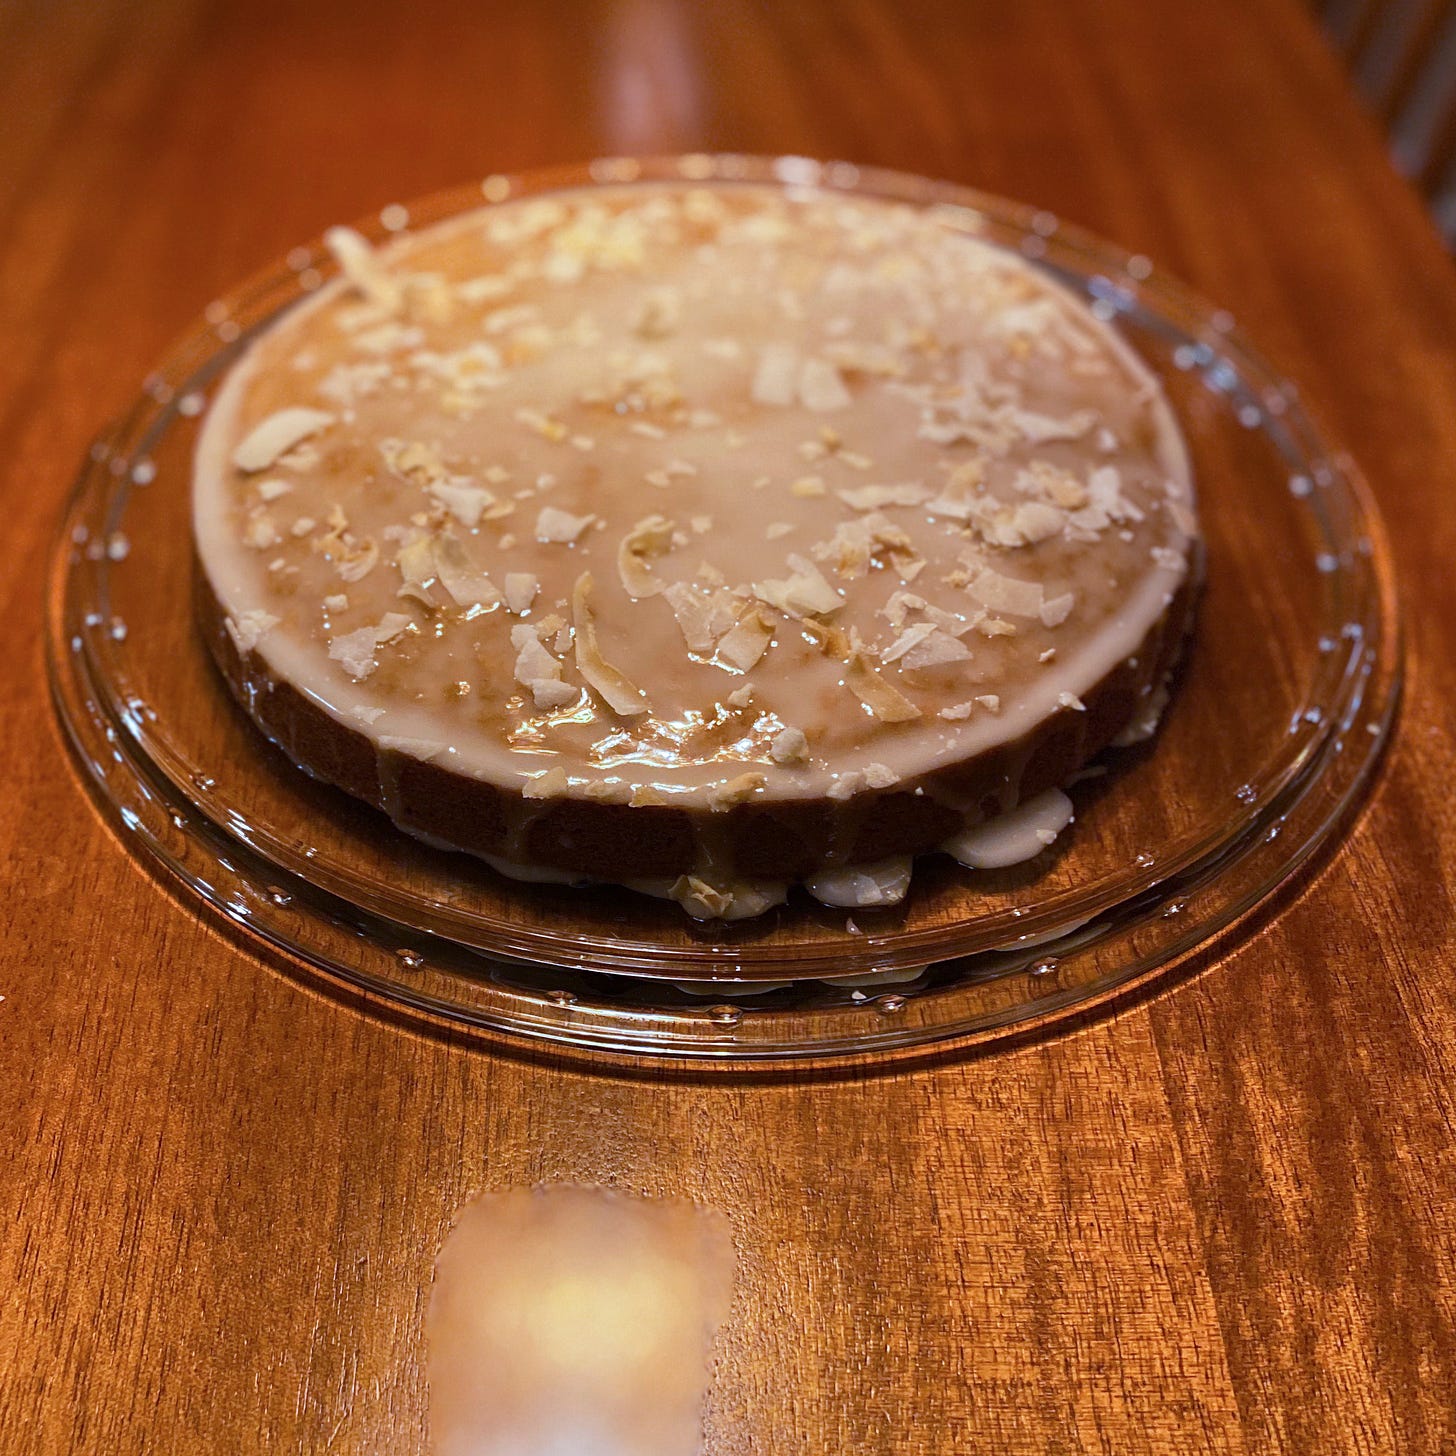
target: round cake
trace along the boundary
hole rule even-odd
[[[903,896],[914,856],[941,848],[974,865],[1041,849],[1071,815],[1060,787],[1109,742],[1151,731],[1191,618],[1200,558],[1188,459],[1160,385],[1131,350],[1075,297],[1021,259],[971,235],[951,213],[830,192],[687,182],[587,188],[504,202],[398,237],[377,250],[348,228],[328,234],[339,275],[262,330],[224,380],[202,425],[193,484],[199,620],[222,673],[254,721],[300,767],[378,806],[408,833],[484,857],[510,875],[615,882],[669,895],[700,919],[755,914],[799,882],[832,904],[881,905]]]

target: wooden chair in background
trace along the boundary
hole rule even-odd
[[[1450,246],[1456,247],[1456,0],[1325,0],[1321,7],[1326,28],[1347,62],[1354,81],[1389,132],[1394,164],[1414,181],[1428,199],[1436,225]]]

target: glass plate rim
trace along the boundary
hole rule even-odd
[[[1191,311],[1213,330],[1215,338],[1202,340],[1226,359],[1238,359],[1240,372],[1281,391],[1283,427],[1291,433],[1297,448],[1334,471],[1353,498],[1363,525],[1380,540],[1367,557],[1384,651],[1381,657],[1387,670],[1380,732],[1369,756],[1373,759],[1396,706],[1403,654],[1399,613],[1379,516],[1368,487],[1351,460],[1334,454],[1286,382],[1239,335],[1228,315],[1205,304],[1182,285],[1158,275],[1121,250],[1025,204],[1005,201],[958,185],[842,163],[813,163],[801,158],[747,158],[732,154],[716,158],[618,159],[576,167],[551,169],[508,184],[508,189],[528,185],[533,196],[580,185],[585,180],[626,180],[619,171],[630,164],[665,177],[682,177],[684,167],[693,167],[693,175],[756,182],[777,180],[789,187],[815,185],[856,193],[894,188],[919,194],[936,205],[966,208],[1026,229],[1026,237],[1065,246],[1106,266],[1102,279],[1115,294],[1133,284],[1133,294],[1123,297],[1124,308],[1145,292]],[[1251,830],[1261,830],[1285,816],[1307,791],[1338,732],[1358,716],[1377,665],[1375,647],[1367,640],[1352,644],[1340,676],[1340,714],[1313,725],[1277,783],[1268,787],[1240,818],[1240,832],[1220,834],[1212,847],[1203,842],[1172,864],[1164,863],[1142,875],[1116,903],[1101,907],[1098,913],[1174,885],[1204,861],[1247,842]],[[165,411],[156,428],[166,427],[167,367],[210,334],[221,339],[220,327],[236,317],[235,301],[275,291],[287,278],[276,267],[262,270],[204,313],[204,325],[189,329],[168,352],[160,372],[152,376],[132,410],[99,439],[67,505],[52,585],[61,595],[53,595],[48,644],[54,695],[74,745],[76,733],[58,683],[75,661],[63,648],[68,603],[63,592],[65,563],[75,553],[70,531],[78,522],[86,494],[99,474],[118,479],[114,449],[150,410],[160,405]],[[690,969],[704,975],[703,952],[734,958],[739,979],[753,980],[754,947],[729,945],[657,948],[656,954],[672,964],[658,973],[666,979]],[[954,955],[965,939],[952,928],[917,932],[912,949],[903,944],[897,965]],[[413,210],[428,212],[430,219],[482,205],[480,193],[498,179],[489,179],[479,188],[454,188],[410,205]],[[1068,891],[1014,925],[1020,941],[1036,940],[1038,931],[1067,918]],[[293,276],[321,261],[322,246],[317,242],[306,249],[295,249],[287,266]],[[183,789],[190,808],[226,837],[230,831],[209,812],[205,796]],[[612,969],[611,950],[587,938],[579,941],[588,959]],[[832,954],[837,970],[843,972],[845,946],[842,937],[826,942],[821,959]],[[308,879],[306,869],[274,861],[268,866],[276,873]],[[121,722],[122,734],[130,732],[146,758],[145,736],[136,735],[136,724]],[[420,927],[401,920],[392,929],[405,935],[421,933]],[[228,359],[215,353],[203,363],[221,369]],[[391,231],[382,221],[369,229],[378,237]],[[805,181],[809,167],[820,168],[816,184]],[[245,841],[249,850],[269,862],[268,853]],[[236,343],[247,336],[241,329],[225,341]],[[528,959],[539,951],[532,945],[521,948]],[[252,327],[262,327],[274,315],[272,310]],[[1358,782],[1347,791],[1346,802],[1358,791]],[[795,956],[816,948],[795,946]],[[781,948],[769,948],[770,955],[782,956]],[[500,953],[510,955],[513,948],[499,946]],[[177,779],[164,775],[174,789]],[[878,952],[871,937],[869,951]]]

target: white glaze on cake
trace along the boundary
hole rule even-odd
[[[351,233],[333,238],[346,274],[264,334],[222,385],[196,455],[195,526],[199,560],[238,654],[380,749],[381,764],[414,758],[531,799],[683,806],[710,819],[748,801],[845,801],[911,784],[1019,738],[1081,701],[1137,649],[1188,575],[1195,530],[1187,457],[1156,381],[1109,329],[1023,262],[908,206],[752,187],[660,186],[583,191],[484,209],[373,253]],[[704,865],[709,902],[689,884],[666,887],[699,914],[724,890]],[[826,899],[843,902],[846,867],[825,867]],[[507,854],[510,869],[533,876],[544,868]]]

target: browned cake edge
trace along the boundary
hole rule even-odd
[[[827,869],[931,852],[961,830],[993,817],[1048,789],[1060,786],[1131,726],[1174,669],[1190,631],[1203,574],[1201,544],[1193,544],[1188,575],[1135,651],[1081,696],[1086,710],[1061,707],[1028,732],[986,751],[883,790],[865,789],[847,799],[791,798],[734,804],[720,810],[630,804],[570,796],[536,799],[379,745],[367,735],[345,726],[286,681],[276,679],[256,652],[241,653],[225,626],[225,614],[200,565],[195,563],[196,619],[211,655],[235,698],[259,729],[302,769],[384,811],[401,830],[476,854],[616,883],[700,873],[709,865],[717,878],[800,881]]]

